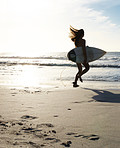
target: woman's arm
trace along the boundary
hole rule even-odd
[[[87,63],[87,59],[86,46],[86,41],[84,39],[83,41],[82,47],[83,51],[84,59],[84,63]]]

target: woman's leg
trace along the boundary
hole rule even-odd
[[[82,78],[80,77],[87,72],[89,72],[87,71],[91,68],[90,67],[88,63],[85,63],[83,64],[85,68],[82,72],[82,65],[79,63],[77,63],[78,70],[78,74],[77,72],[75,79],[75,82],[73,82],[73,86],[76,87],[78,87],[77,82],[79,77],[80,79],[80,81],[83,82]]]
[[[79,77],[82,83],[81,75],[82,71],[82,67],[81,63],[77,63],[78,70],[78,74],[77,72],[75,79],[75,82],[73,82],[73,86],[76,87],[78,86],[77,83]]]
[[[85,68],[81,73],[81,75],[79,76],[81,76],[87,72],[89,71],[90,67],[88,63],[83,63],[83,64]]]

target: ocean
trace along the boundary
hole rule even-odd
[[[72,87],[72,83],[77,72],[78,71],[75,63],[72,62],[67,59],[67,53],[63,52],[51,53],[42,54],[37,57],[26,57],[13,55],[5,54],[0,54],[0,85],[7,85],[13,87],[25,87],[43,89],[61,88]],[[83,83],[79,82],[80,87],[84,88],[97,89],[120,89],[120,52],[109,52],[106,54],[101,58],[95,61],[90,63],[90,69],[88,73],[87,73],[82,77],[84,82]]]

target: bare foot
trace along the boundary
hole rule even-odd
[[[82,78],[80,76],[80,81],[83,82]]]
[[[73,87],[78,87],[80,86],[76,84],[78,83],[73,82]]]

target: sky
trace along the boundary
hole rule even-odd
[[[85,33],[86,45],[96,47],[108,51],[120,51],[120,0],[61,0],[0,0],[0,52],[15,52],[20,54],[33,55],[38,55],[44,52],[66,52],[74,48],[74,43],[70,40],[69,35],[69,29],[70,25],[77,29],[84,29]]]

